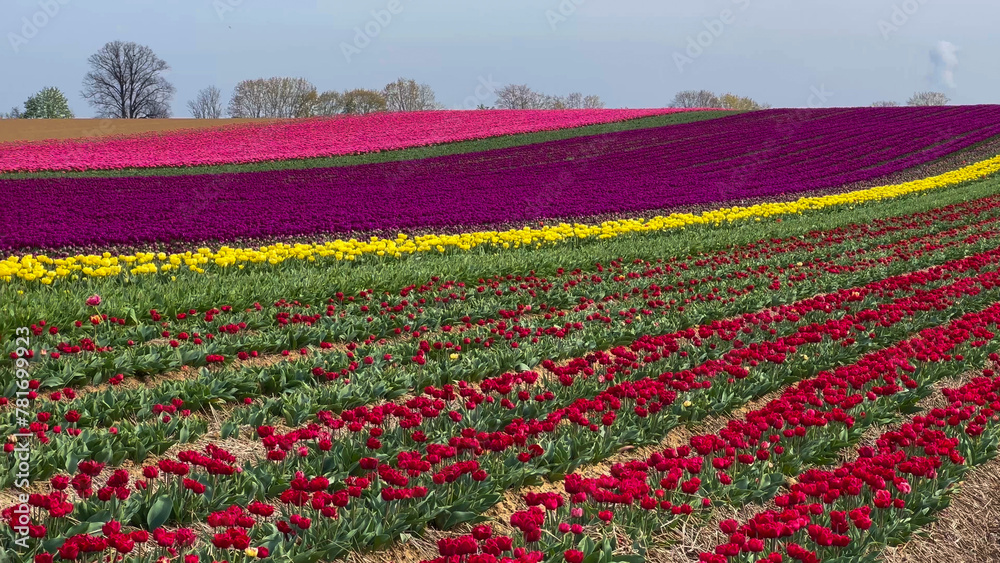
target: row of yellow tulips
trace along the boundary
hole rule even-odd
[[[259,263],[278,264],[287,260],[316,261],[320,259],[351,260],[367,255],[400,257],[420,252],[443,252],[456,249],[465,251],[484,246],[503,249],[556,244],[573,239],[601,238],[682,228],[692,225],[715,224],[793,214],[835,206],[855,204],[886,199],[927,190],[952,186],[983,178],[1000,170],[1000,156],[950,172],[901,184],[882,186],[835,195],[801,198],[795,201],[759,204],[747,207],[723,208],[698,214],[678,213],[646,219],[608,221],[598,224],[561,224],[504,231],[485,231],[448,235],[429,234],[415,237],[399,234],[396,239],[342,240],[313,244],[277,244],[255,248],[233,248],[224,246],[215,251],[205,247],[179,254],[140,252],[130,255],[80,255],[55,259],[42,255],[10,256],[0,263],[0,280],[8,282],[18,279],[49,284],[60,278],[78,279],[82,276],[106,277],[120,275],[126,271],[134,275],[164,273],[184,268],[203,274],[206,267],[239,267]]]

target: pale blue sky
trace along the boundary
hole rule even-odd
[[[480,83],[525,83],[548,94],[566,94],[573,91],[600,95],[610,107],[663,107],[679,89],[731,90],[777,106],[866,105],[885,98],[902,102],[916,90],[944,90],[956,104],[1000,103],[1000,36],[994,28],[1000,19],[1000,3],[971,0],[714,0],[691,2],[656,0],[267,0],[3,0],[0,6],[0,112],[21,104],[32,93],[51,84],[65,91],[77,116],[92,116],[92,109],[78,96],[88,56],[112,39],[135,41],[149,46],[173,67],[168,77],[178,89],[173,105],[175,116],[188,116],[184,103],[201,88],[214,83],[228,96],[239,80],[280,75],[306,77],[321,89],[378,88],[402,75],[431,85],[444,105],[457,108],[479,101],[493,102]],[[933,63],[932,53],[945,40],[958,49]],[[356,30],[367,27],[378,35],[355,41]],[[701,34],[702,52],[685,50]],[[43,23],[34,30],[22,18]],[[355,45],[348,61],[343,45]],[[376,22],[373,11],[381,13],[385,26]],[[954,74],[950,86],[945,71],[949,66]]]

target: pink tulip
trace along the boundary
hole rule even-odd
[[[54,170],[114,170],[151,167],[218,165],[367,153],[507,135],[585,126],[692,110],[684,109],[576,109],[572,110],[498,110],[397,112],[315,118],[265,123],[241,124],[223,127],[81,140],[75,139],[0,143],[0,172]]]
[[[94,294],[86,299],[86,303],[88,306],[95,307],[101,304],[101,298],[98,294]]]

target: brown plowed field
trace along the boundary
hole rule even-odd
[[[79,138],[112,135],[124,135],[184,129],[216,127],[235,124],[279,121],[272,119],[196,119],[173,118],[167,119],[0,119],[0,142]]]

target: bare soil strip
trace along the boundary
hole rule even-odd
[[[716,546],[729,540],[720,530],[719,522],[730,518],[742,523],[764,508],[775,509],[775,505],[769,503],[763,506],[750,505],[740,508],[725,506],[717,506],[707,521],[697,522],[681,530],[677,537],[671,538],[676,543],[668,547],[653,547],[647,560],[651,562],[674,563],[690,563],[697,562],[699,552],[711,552]],[[979,370],[968,372],[957,377],[942,380],[932,385],[933,393],[921,401],[916,405],[924,412],[934,408],[947,407],[948,401],[940,391],[945,388],[957,388],[970,382],[974,378],[982,375]],[[841,451],[838,464],[853,461],[857,458],[857,448],[865,445],[872,446],[880,435],[893,428],[899,428],[904,421],[900,420],[897,424],[889,426],[880,426],[869,428],[856,446]],[[915,559],[890,559],[885,563],[928,563],[934,561],[957,563],[964,560],[948,558],[928,557],[921,556]],[[994,460],[976,471],[993,465],[993,475],[1000,466],[1000,461]],[[1000,492],[996,500],[996,514],[1000,514]],[[1000,531],[1000,520],[994,519],[996,529]],[[970,563],[974,561],[979,562],[987,560],[969,559]],[[997,550],[1000,554],[1000,543]]]
[[[267,123],[281,120],[271,119],[247,119],[241,118],[205,119],[170,118],[168,119],[11,119],[0,120],[0,142],[55,140],[164,132],[186,129],[201,129],[251,123]]]
[[[945,561],[957,563],[1000,563],[1000,459],[996,459],[974,470],[949,509],[944,512],[940,521],[931,527],[929,538],[913,540],[901,547],[885,551],[884,563],[924,563],[932,561]],[[692,515],[684,525],[663,535],[645,556],[650,563],[697,563],[699,553],[712,550],[727,539],[717,526],[722,520],[735,519],[740,522],[747,520],[763,508],[774,508],[774,505],[749,505],[739,508],[719,505],[704,519]],[[718,432],[731,420],[742,418],[748,412],[762,407],[779,396],[782,390],[751,402],[725,416],[710,417],[692,428],[679,427],[666,435],[660,445],[640,448],[625,447],[616,455],[601,463],[580,468],[578,472],[588,478],[608,473],[613,464],[646,459],[654,452],[684,444],[694,435]],[[429,528],[424,536],[376,553],[353,554],[347,559],[352,563],[367,561],[382,563],[413,563],[438,557],[436,542],[439,538],[471,533],[471,525],[463,525],[447,533]],[[518,532],[508,525],[511,513],[528,509],[523,496],[528,492],[563,492],[561,483],[547,483],[510,491],[498,505],[485,514],[497,533],[512,535]],[[953,378],[945,379],[933,385],[934,392],[918,404],[923,411],[948,405],[940,389],[958,387],[981,375],[978,370]],[[872,444],[888,427],[871,428],[865,433],[859,445]],[[856,456],[856,447],[842,453],[841,460],[845,462]],[[631,541],[623,535],[618,545],[630,545]],[[983,519],[977,507],[982,507],[987,517]]]
[[[942,512],[938,521],[926,528],[922,534],[901,546],[884,550],[881,561],[885,563],[918,563],[937,562],[960,563],[1000,563],[1000,459],[996,458],[970,472],[966,481],[962,482],[949,507]]]
[[[885,563],[923,563],[932,562],[965,563],[1000,563],[1000,456],[973,469],[953,494],[950,506],[939,514],[939,520],[925,528],[903,545],[883,550],[881,561]],[[947,407],[947,401],[941,393],[936,393],[919,404],[927,409]],[[958,387],[971,381],[973,377],[982,375],[981,372],[972,372],[962,376],[958,382],[949,381],[935,386],[936,391],[944,387]]]

